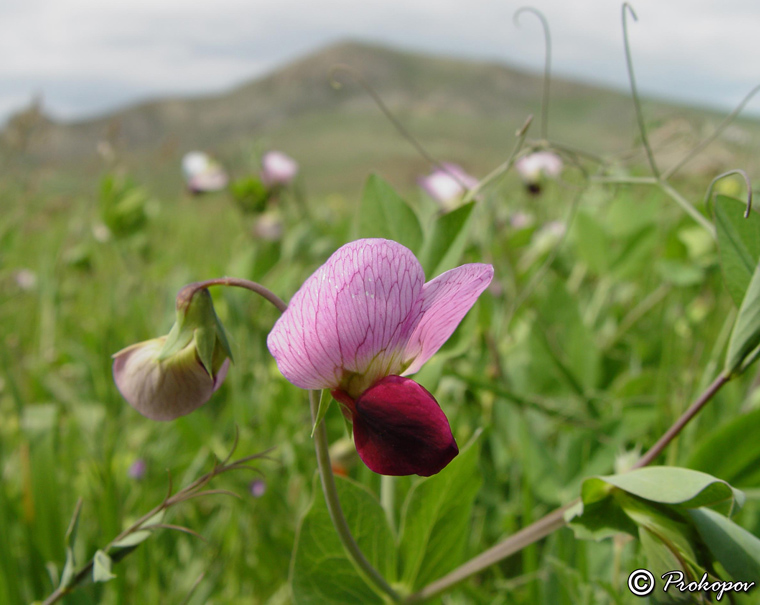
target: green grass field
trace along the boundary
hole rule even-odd
[[[280,376],[265,339],[278,315],[265,302],[241,290],[213,290],[216,310],[228,330],[235,361],[223,386],[202,409],[167,424],[148,421],[126,403],[112,382],[111,355],[127,345],[168,333],[174,318],[174,297],[183,284],[228,274],[261,282],[287,301],[314,269],[341,245],[372,230],[359,221],[361,193],[370,165],[402,191],[428,234],[436,226],[436,207],[412,183],[429,168],[381,120],[348,114],[337,129],[303,115],[268,140],[307,162],[297,184],[300,196],[285,191],[278,203],[285,227],[281,241],[267,242],[252,237],[253,216],[242,214],[226,192],[194,198],[184,193],[169,164],[132,170],[143,197],[136,226],[103,238],[102,166],[52,171],[22,166],[0,180],[0,472],[0,602],[15,605],[45,599],[59,583],[67,556],[65,534],[79,498],[83,503],[73,552],[77,569],[136,519],[161,502],[171,485],[176,492],[225,458],[238,434],[237,457],[269,451],[254,467],[215,478],[209,487],[239,495],[208,495],[179,504],[168,512],[165,523],[189,528],[200,536],[162,528],[113,566],[114,580],[82,585],[62,600],[67,604],[291,604],[290,562],[299,522],[318,487],[307,396]],[[568,162],[562,180],[547,182],[541,196],[530,196],[512,171],[486,190],[475,204],[459,262],[488,262],[495,267],[495,279],[449,342],[414,378],[437,397],[461,446],[481,429],[477,467],[482,480],[458,555],[460,563],[577,496],[584,478],[613,473],[638,448],[646,450],[720,372],[736,307],[725,286],[715,240],[656,186],[592,184]],[[624,587],[629,572],[646,564],[639,541],[622,536],[597,542],[579,540],[565,527],[457,586],[441,602],[454,604],[639,603]],[[757,537],[760,533],[760,451],[755,443],[760,402],[755,369],[728,384],[658,460],[663,464],[704,470],[747,492],[747,503],[733,520]],[[498,132],[476,116],[441,119],[413,117],[409,124],[438,156],[468,159],[480,178],[513,148],[515,123]],[[699,207],[712,173],[675,178],[673,185]],[[344,462],[350,476],[378,493],[381,480],[350,453]],[[243,154],[236,176],[253,169],[246,153],[264,140],[219,149],[221,157]],[[333,408],[325,418],[331,443],[347,438],[342,416]],[[417,478],[403,477],[396,481],[396,515]],[[553,220],[567,225],[567,237],[554,237],[541,228]],[[144,476],[133,478],[129,470],[138,459],[146,462]],[[520,211],[531,216],[528,226],[516,227],[510,222]],[[734,422],[746,427],[729,440],[724,427]],[[249,485],[263,479],[266,492],[254,497]],[[468,132],[466,146],[459,148],[458,131]],[[631,174],[646,174],[638,164]]]

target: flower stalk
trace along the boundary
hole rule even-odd
[[[324,422],[320,421],[314,432],[314,441],[321,483],[327,506],[333,525],[346,552],[363,577],[382,593],[389,597],[395,602],[401,600],[399,596],[382,576],[365,557],[353,536],[343,513],[338,495],[330,459],[327,432]],[[312,421],[316,423],[319,405],[320,391],[316,390],[309,390],[309,397]]]

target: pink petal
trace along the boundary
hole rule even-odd
[[[363,393],[355,403],[355,413],[353,417],[353,429],[357,452],[366,465],[376,473],[387,475],[415,475],[428,476],[439,473],[459,452],[445,415],[431,394],[413,380],[397,376],[387,376]]]
[[[286,311],[277,322],[268,337],[267,344],[283,375],[296,386],[308,389],[335,388],[342,385],[354,398],[381,377],[401,372],[405,345],[420,315],[424,277],[421,266],[410,250],[393,241],[381,239],[365,239],[350,243],[340,248],[307,280],[293,297]],[[360,384],[346,384],[355,375]]]
[[[407,375],[416,372],[448,339],[480,295],[490,283],[493,277],[493,266],[485,264],[468,264],[453,269],[442,274],[424,285],[422,293],[422,316],[415,328],[407,344],[404,361],[411,363],[403,373]]]

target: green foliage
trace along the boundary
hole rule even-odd
[[[291,582],[294,600],[297,605],[322,605],[352,603],[383,604],[383,600],[362,578],[347,555],[332,525],[321,487],[315,477],[313,502],[300,524],[294,552],[291,573]],[[390,583],[395,580],[396,554],[395,541],[384,512],[376,498],[364,487],[350,480],[335,478],[342,508],[357,543],[369,561]]]
[[[444,470],[435,476],[418,481],[408,493],[403,509],[399,538],[400,579],[409,590],[417,589],[450,571],[463,561],[467,548],[470,520],[473,503],[482,482],[478,469],[479,443],[476,436]]]
[[[720,256],[721,266],[727,288],[737,307],[741,306],[744,297],[760,257],[760,215],[752,213],[745,219],[745,203],[730,197],[718,195],[715,201],[715,220]]]
[[[179,193],[176,174],[160,182],[161,206],[146,183],[162,180],[151,172],[141,185],[107,176],[100,192],[68,175],[25,189],[4,176],[0,197],[7,219],[0,228],[0,542],[0,602],[16,605],[44,598],[150,507],[206,470],[209,457],[222,457],[239,429],[241,456],[274,447],[272,460],[258,464],[266,492],[253,497],[248,483],[259,475],[220,477],[212,487],[237,493],[242,500],[213,496],[195,499],[152,524],[183,524],[205,537],[148,529],[134,533],[98,556],[94,580],[67,597],[74,604],[201,603],[383,602],[347,560],[329,520],[320,486],[312,482],[315,465],[306,395],[282,379],[264,344],[277,314],[262,301],[235,291],[213,291],[216,313],[226,326],[237,363],[208,406],[169,425],[147,422],[122,401],[112,382],[109,355],[127,345],[165,333],[173,320],[174,294],[187,282],[228,274],[254,278],[287,300],[327,256],[348,240],[356,217],[360,236],[394,238],[417,252],[429,278],[461,262],[490,262],[497,278],[445,347],[415,376],[441,403],[459,444],[484,427],[485,434],[439,475],[427,479],[399,478],[393,515],[401,524],[395,537],[375,496],[380,481],[350,453],[340,458],[348,479],[337,479],[343,506],[365,552],[399,592],[416,590],[583,492],[587,500],[573,527],[579,536],[617,538],[586,544],[561,531],[464,582],[447,597],[452,603],[638,604],[625,589],[626,574],[645,564],[680,567],[694,574],[711,566],[736,578],[757,573],[758,465],[756,390],[750,373],[735,377],[664,454],[668,464],[682,463],[721,480],[670,468],[610,476],[636,459],[637,448],[650,446],[720,370],[737,303],[741,308],[728,357],[745,369],[757,334],[754,286],[758,257],[757,218],[742,219],[743,204],[719,196],[715,205],[718,247],[656,188],[588,186],[571,225],[568,190],[587,185],[570,169],[562,186],[549,183],[540,199],[527,198],[514,174],[486,190],[484,199],[435,217],[408,175],[424,163],[400,152],[399,172],[381,164],[408,203],[378,176],[369,177],[362,200],[356,195],[317,195],[300,201],[289,195],[278,200],[284,235],[277,242],[254,241],[237,207],[221,195],[190,198]],[[300,142],[294,153],[311,153],[322,191],[354,192],[367,164],[392,157],[399,141],[380,121],[363,114],[323,122],[319,116],[287,124],[286,141]],[[410,130],[431,138],[438,157],[474,157],[483,175],[504,145],[504,133],[480,118],[412,118]],[[748,489],[747,505],[731,520],[701,507],[740,499],[725,482]],[[342,417],[324,396],[320,412],[333,444],[346,442]],[[240,183],[246,209],[260,206],[255,180]],[[83,499],[76,541],[64,537],[78,497]],[[675,185],[688,192],[705,190],[707,177],[689,176]],[[562,220],[570,235],[563,243],[544,226]],[[139,457],[148,463],[143,478],[130,477],[127,469]],[[22,287],[15,272],[25,267],[35,274],[36,285]],[[351,143],[368,131],[371,152],[357,153]],[[463,142],[460,133],[489,137],[486,147]],[[93,239],[93,226],[105,222],[114,237]],[[149,254],[133,255],[127,243],[150,243]],[[517,211],[531,214],[528,226],[511,226]],[[573,116],[594,111],[578,100]],[[199,345],[209,363],[209,337]]]
[[[422,243],[422,231],[415,213],[407,204],[392,188],[388,183],[378,176],[373,174],[367,179],[358,215],[359,220],[358,237],[363,238],[370,238],[374,237],[394,240],[404,245],[414,252],[418,252]]]
[[[242,212],[246,214],[259,214],[265,210],[271,194],[270,190],[257,177],[247,176],[232,182],[229,188],[231,195]]]
[[[656,602],[690,602],[692,595],[661,592],[665,572],[681,570],[689,580],[699,579],[717,563],[721,564],[733,578],[746,580],[757,576],[760,547],[760,541],[724,516],[705,507],[719,506],[731,512],[744,503],[744,495],[723,481],[701,472],[676,467],[653,467],[639,469],[620,475],[590,478],[583,483],[582,502],[567,513],[568,521],[579,538],[600,539],[624,532],[638,535],[646,561],[646,568],[654,574],[657,588],[653,597]]]
[[[693,521],[700,536],[709,549],[714,559],[722,565],[735,581],[750,581],[760,577],[760,539],[745,530],[729,519],[709,509],[702,508],[689,511],[689,515]]]
[[[757,437],[760,432],[760,408],[747,413],[739,415],[718,427],[696,444],[686,463],[688,467],[705,472],[722,479],[740,488],[760,488],[760,441]]]
[[[470,202],[458,208],[441,216],[434,222],[431,233],[426,236],[424,245],[420,254],[420,261],[427,276],[436,276],[457,266],[470,236],[469,230],[475,202]]]
[[[755,269],[746,291],[735,322],[728,345],[724,371],[729,375],[742,373],[753,363],[758,353],[757,349],[760,344],[760,263]]]
[[[109,173],[102,179],[99,197],[100,212],[102,221],[116,238],[122,238],[137,234],[145,228],[148,218],[146,210],[150,197],[146,190],[130,180]]]

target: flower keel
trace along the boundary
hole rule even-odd
[[[387,376],[366,391],[354,402],[341,390],[332,393],[351,413],[355,443],[360,458],[374,472],[385,475],[417,475],[428,476],[438,473],[458,454],[458,448],[445,415],[432,395],[423,387],[410,379],[398,376]]]

